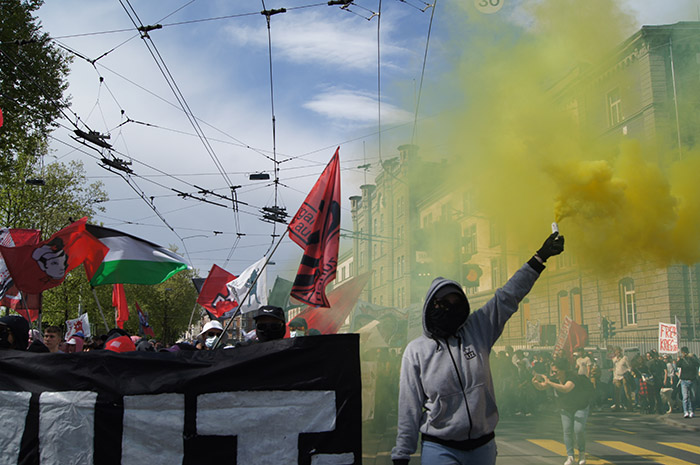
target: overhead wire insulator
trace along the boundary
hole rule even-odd
[[[282,13],[286,13],[287,10],[284,8],[278,8],[280,9],[276,9],[264,10],[259,13],[269,18],[270,17],[274,15]]]

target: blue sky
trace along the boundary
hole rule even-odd
[[[248,180],[249,174],[264,171],[274,175],[268,31],[259,0],[217,1],[91,0],[48,1],[37,13],[45,31],[64,46],[95,62],[75,57],[69,79],[72,110],[90,129],[108,134],[119,158],[130,159],[136,175],[132,182],[155,207],[165,223],[122,178],[97,166],[96,153],[72,140],[68,121],[55,131],[51,155],[44,161],[82,159],[91,180],[102,180],[111,199],[97,221],[166,246],[173,243],[205,277],[213,262],[236,274],[265,254],[271,243],[272,225],[261,221],[258,208],[275,204],[275,189],[269,182]],[[372,14],[378,12],[380,0],[358,0],[346,10],[313,0],[266,0],[265,9],[288,8],[286,13],[271,16],[272,65],[277,159],[280,163],[278,203],[293,215],[338,145],[341,149],[344,228],[352,229],[348,197],[358,194],[366,173],[357,166],[373,162],[366,179],[371,183],[378,171],[379,142],[383,159],[395,156],[397,146],[411,141],[416,100],[432,9],[420,0],[383,0],[381,20]],[[455,26],[455,15],[479,15],[470,0],[437,2],[425,72],[424,95],[434,95],[453,58],[447,45],[455,40],[468,41],[468,32]],[[637,17],[638,26],[697,19],[697,0],[629,0],[620,4]],[[165,27],[148,33],[212,148],[207,150],[186,117],[131,20],[124,6],[145,25],[161,24]],[[239,185],[238,200],[245,202],[236,218],[230,209],[180,197],[172,189],[201,196],[193,185],[228,196],[228,185]],[[293,278],[302,250],[286,238],[275,255],[271,273]],[[437,113],[450,101],[422,100],[419,123]],[[503,9],[495,14],[517,18],[524,0],[505,1]],[[381,57],[381,138],[378,116],[378,50]],[[341,240],[341,251],[350,246],[349,238]],[[220,174],[214,155],[226,175]],[[211,201],[225,202],[209,194]]]

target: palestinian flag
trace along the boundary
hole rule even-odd
[[[86,225],[86,230],[110,249],[108,253],[96,269],[86,266],[86,272],[92,286],[111,284],[139,284],[150,285],[164,282],[178,272],[189,267],[184,258],[160,246],[128,234],[111,229],[92,225]]]

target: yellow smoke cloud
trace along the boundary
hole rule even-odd
[[[567,252],[575,255],[581,263],[600,271],[622,271],[643,262],[663,267],[675,262],[696,263],[700,258],[700,186],[692,178],[700,166],[699,157],[686,152],[681,162],[677,153],[666,153],[623,136],[601,138],[579,123],[577,103],[567,101],[557,91],[560,82],[580,69],[576,67],[599,64],[611,51],[634,32],[632,18],[619,8],[619,2],[608,0],[551,0],[528,3],[491,15],[481,15],[467,2],[462,2],[464,15],[454,27],[452,48],[460,58],[453,73],[445,77],[443,89],[450,92],[453,103],[459,96],[464,98],[418,145],[437,146],[436,140],[448,140],[435,156],[453,155],[453,182],[473,186],[481,212],[500,220],[522,249],[537,247],[548,233],[551,220],[560,221],[560,230],[567,238]],[[601,90],[601,103],[606,96]]]

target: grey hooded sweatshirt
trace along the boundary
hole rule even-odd
[[[478,310],[470,314],[455,336],[444,339],[435,338],[426,326],[426,312],[428,304],[437,291],[445,286],[456,287],[461,293],[461,287],[457,282],[442,278],[435,279],[428,290],[423,309],[423,335],[409,343],[404,351],[401,367],[397,442],[391,453],[392,459],[407,459],[416,451],[419,432],[442,441],[455,441],[462,444],[466,441],[485,439],[494,432],[498,419],[498,415],[489,363],[489,355],[492,347],[501,334],[508,319],[517,311],[520,302],[528,293],[545,267],[533,258],[517,271],[502,288],[498,289],[493,298]]]

